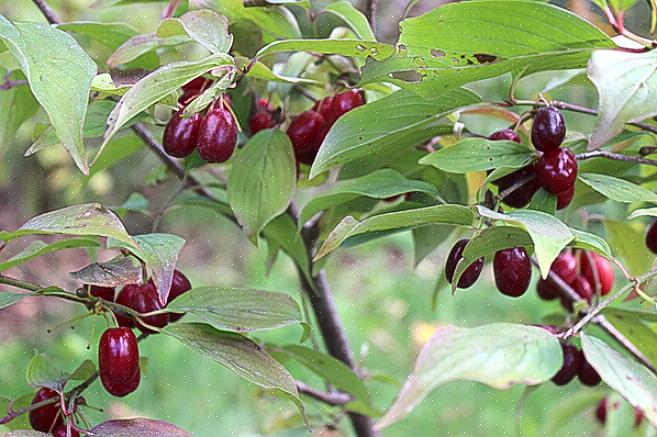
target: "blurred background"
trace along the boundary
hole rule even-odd
[[[419,348],[442,323],[470,326],[494,322],[538,323],[560,310],[558,303],[540,301],[532,290],[518,300],[505,297],[495,291],[489,266],[476,286],[451,296],[445,288],[438,294],[437,309],[432,311],[432,294],[437,285],[443,288],[441,273],[447,251],[457,236],[453,235],[416,266],[415,250],[410,231],[350,249],[339,250],[327,263],[328,277],[334,289],[340,314],[360,363],[373,376],[369,385],[378,406],[385,410],[411,370]],[[169,421],[201,436],[308,435],[305,428],[284,429],[299,420],[292,403],[266,394],[211,361],[160,334],[139,345],[148,362],[139,390],[123,399],[111,398],[97,382],[84,394],[89,404],[105,409],[101,412],[86,410],[93,424],[109,417],[145,416]],[[131,135],[121,138],[125,156],[117,165],[96,169],[89,178],[79,174],[62,148],[49,148],[27,159],[21,156],[30,145],[35,127],[46,120],[40,113],[0,146],[0,229],[13,229],[35,214],[76,203],[98,201],[109,206],[120,206],[129,198],[140,201],[140,195],[150,199],[146,213],[129,213],[123,217],[129,233],[146,233],[179,183],[168,179],[162,182],[160,162]],[[514,435],[560,435],[596,435],[602,432],[593,415],[593,406],[605,393],[605,389],[587,389],[575,382],[562,389],[546,383],[524,398],[523,386],[500,392],[475,383],[458,382],[442,386],[405,420],[386,430],[384,436],[491,436]],[[300,289],[293,264],[281,254],[266,275],[266,255],[250,244],[239,229],[217,215],[201,209],[186,210],[181,207],[164,215],[160,230],[183,236],[187,241],[178,266],[197,285],[217,285],[260,288],[285,292],[298,299]],[[87,319],[73,328],[66,321],[82,313],[80,308],[52,299],[32,298],[0,312],[0,395],[14,398],[31,391],[24,378],[25,368],[35,350],[48,354],[60,367],[71,371],[86,358],[95,359],[97,338],[105,323],[99,318]],[[103,9],[90,9],[91,0],[53,0],[49,2],[63,20],[125,21],[142,33],[154,31],[164,3],[146,3]],[[71,290],[80,285],[69,281],[68,272],[83,268],[93,257],[106,258],[108,254],[73,250],[39,259],[7,273],[42,284],[59,285]],[[378,36],[384,41],[395,42],[405,0],[379,1]],[[553,97],[595,107],[595,94],[580,80],[553,89]],[[0,13],[11,20],[44,21],[31,1],[0,1]],[[510,82],[508,77],[476,83],[472,88],[492,99],[504,99]],[[539,75],[521,81],[518,91],[519,98],[534,97],[553,76]],[[256,337],[278,344],[297,343],[301,329],[291,327]],[[568,114],[569,131],[591,132],[593,118]],[[559,2],[598,22],[597,14],[586,0]],[[648,19],[642,1],[627,20],[639,33]],[[500,120],[478,120],[478,127],[484,135],[502,126]],[[411,11],[413,16],[445,2],[422,1]],[[317,431],[317,436],[345,435],[350,431],[346,420],[342,429]],[[3,257],[18,253],[28,242],[19,242],[5,249]],[[299,368],[290,367],[295,376],[313,379]],[[613,207],[605,206],[604,213],[614,217]],[[312,416],[322,412],[316,408],[310,408]]]

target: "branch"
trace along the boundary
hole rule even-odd
[[[329,392],[322,392],[315,389],[300,381],[296,381],[297,390],[301,393],[311,397],[324,403],[335,406],[344,405],[352,401],[352,397],[345,393],[335,391]]]
[[[626,155],[610,152],[598,150],[589,152],[583,153],[576,155],[577,160],[584,160],[598,157],[603,158],[614,160],[622,161],[631,162],[648,165],[657,166],[657,160],[648,159],[643,157]]]
[[[377,28],[377,23],[376,16],[378,8],[378,0],[367,0],[366,7],[366,15],[367,17],[373,32],[376,36]]]
[[[26,281],[8,277],[0,274],[0,284],[3,284],[29,291],[35,292],[44,289],[40,286]]]
[[[0,84],[0,91],[5,91],[10,89],[14,87],[22,86],[28,84],[28,80],[12,80],[7,78],[4,82],[4,83]]]
[[[46,0],[33,0],[33,2],[39,9],[49,23],[50,24],[60,24],[61,20],[58,16],[49,6],[46,2]]]

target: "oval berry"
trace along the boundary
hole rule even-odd
[[[548,281],[544,279],[540,279],[537,284],[537,293],[540,298],[547,301],[556,299],[560,297],[561,295],[556,287],[554,286]]]
[[[211,80],[203,77],[197,77],[191,81],[186,84],[182,86],[183,93],[179,100],[180,103],[185,104],[193,98],[199,95],[203,91],[215,82]]]
[[[133,309],[132,304],[133,294],[138,291],[138,286],[135,284],[130,284],[123,287],[116,298],[116,303],[127,307]],[[124,314],[117,312],[113,312],[116,318],[118,323],[121,327],[133,328],[136,326],[134,318],[128,314]]]
[[[122,291],[123,294],[127,288],[128,294],[127,306],[139,313],[143,314],[164,309],[160,302],[156,287],[152,281],[150,281],[143,285],[135,284],[126,285]],[[155,327],[161,328],[166,326],[169,321],[169,314],[159,314],[143,317],[142,319],[145,324]],[[142,325],[137,320],[136,327],[145,333],[154,333],[156,332]]]
[[[121,327],[107,329],[101,337],[99,347],[99,355],[98,359],[99,373],[102,384],[109,393],[120,397],[124,396],[132,391],[137,387],[134,385],[135,375],[139,375],[139,353],[137,340],[133,332],[129,328]],[[127,391],[130,387],[133,390]]]
[[[562,344],[563,360],[562,366],[555,376],[551,379],[555,384],[561,386],[568,384],[576,375],[580,367],[582,359],[582,354],[575,346],[571,345]]]
[[[599,293],[603,296],[609,293],[613,287],[615,279],[615,274],[611,263],[605,258],[595,253],[589,252],[588,254],[582,252],[580,255],[581,273],[587,280],[594,290],[598,289],[596,284],[599,284]],[[589,256],[593,260],[596,272],[592,267]]]
[[[263,130],[268,129],[273,127],[275,123],[274,118],[270,113],[266,112],[255,112],[251,117],[249,121],[250,130],[252,135],[254,135],[259,132]]]
[[[95,285],[90,285],[89,288],[89,294],[92,296],[103,299],[107,301],[113,301],[115,296],[115,287],[106,287]]]
[[[103,384],[106,390],[111,394],[117,397],[123,397],[133,392],[138,388],[140,381],[140,371],[139,368],[137,372],[131,380],[124,382],[125,381],[117,382],[108,382]]]
[[[34,430],[45,432],[48,432],[64,423],[59,401],[38,408],[29,412],[29,420],[30,424]],[[55,391],[51,389],[43,387],[36,393],[31,402],[32,405],[36,404],[49,399],[56,398],[60,399],[60,395]]]
[[[324,117],[324,120],[327,125],[332,125],[335,120],[332,120],[333,116],[333,104],[334,96],[328,96],[318,102],[313,106],[312,110],[317,112]]]
[[[568,190],[573,187],[577,179],[578,167],[577,161],[575,156],[571,150],[567,148],[560,148],[545,153],[535,166],[537,178],[539,183],[546,191],[557,194]]]
[[[645,241],[647,246],[649,250],[656,254],[657,254],[657,221],[654,221],[649,227],[647,231]]]
[[[167,304],[188,291],[192,288],[191,284],[189,280],[183,273],[175,269],[171,288],[168,295]],[[169,322],[175,322],[182,318],[184,314],[169,314]]]
[[[601,382],[601,378],[597,371],[591,366],[583,355],[582,360],[580,367],[578,371],[578,378],[582,384],[593,387],[597,385]]]
[[[595,414],[596,418],[600,424],[604,424],[606,420],[607,400],[607,398],[602,398],[599,402],[596,407]]]
[[[196,149],[199,130],[201,123],[202,117],[201,113],[195,113],[188,118],[183,118],[183,110],[181,109],[172,116],[165,128],[163,139],[163,147],[166,153],[170,156],[178,158],[183,158],[188,156]]]
[[[201,157],[208,162],[217,163],[224,162],[230,158],[234,152],[237,141],[237,126],[234,118],[231,112],[222,104],[217,104],[207,112],[200,125],[198,135],[198,150]]]
[[[577,275],[577,258],[569,251],[564,251],[554,260],[549,270],[553,272],[558,276],[564,281],[569,284],[573,282]]]
[[[536,179],[533,165],[529,165],[499,179],[495,182],[499,187],[499,192],[503,197],[502,201],[506,204],[515,208],[521,208],[529,204],[533,196],[540,187]]]
[[[357,89],[353,89],[345,92],[336,94],[331,101],[331,116],[327,121],[327,123],[331,124],[341,116],[355,108],[364,104],[364,99],[362,91]]]
[[[511,129],[503,129],[495,132],[488,137],[489,140],[498,141],[503,141],[503,140],[516,142],[517,143],[521,143],[521,138],[516,132]]]
[[[528,255],[526,251],[523,247],[518,247],[501,250],[496,252],[493,263],[494,276],[496,285],[499,291],[508,296],[515,297],[523,295],[526,291],[529,285],[531,278],[531,263]]]
[[[54,437],[68,437],[67,430],[67,426],[65,425],[60,425],[60,426],[55,429],[54,429],[53,433],[52,433]],[[78,431],[74,429],[71,429],[70,437],[80,437],[80,435]]]
[[[557,209],[560,210],[564,209],[569,206],[573,199],[575,192],[575,184],[569,189],[557,194]]]
[[[581,298],[586,300],[590,304],[592,301],[593,294],[593,290],[589,282],[585,277],[581,276],[577,276],[573,281],[571,285],[574,290]]]
[[[532,142],[537,150],[545,152],[557,149],[562,143],[566,134],[566,127],[564,119],[559,110],[551,105],[538,110],[533,123],[531,136]]]
[[[465,247],[469,241],[468,239],[462,239],[457,242],[451,250],[446,260],[445,273],[446,278],[449,283],[452,283],[453,277],[459,260],[463,257],[462,254]],[[480,275],[483,267],[484,260],[483,258],[479,258],[469,266],[465,270],[461,276],[457,285],[460,288],[468,288],[474,284]]]
[[[294,148],[295,155],[300,162],[307,164],[311,164],[315,157],[323,140],[324,130],[324,117],[319,113],[315,111],[306,111],[293,119],[287,130],[288,135]]]

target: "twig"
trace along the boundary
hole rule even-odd
[[[26,85],[28,84],[28,80],[12,80],[7,77],[4,82],[0,85],[0,91],[5,91],[15,87]]]
[[[376,16],[378,9],[378,0],[367,0],[366,7],[366,15],[375,36],[377,32],[377,23]]]
[[[296,381],[297,390],[301,393],[311,397],[324,403],[335,406],[344,405],[348,403],[352,400],[351,396],[345,393],[335,391],[329,392],[322,392],[315,389],[300,381]]]
[[[610,152],[599,150],[578,154],[576,156],[577,160],[584,160],[598,157],[603,158],[614,160],[622,161],[631,162],[648,165],[657,166],[657,160],[648,159],[643,157],[626,155]]]
[[[50,24],[60,24],[61,21],[57,14],[52,10],[46,2],[46,0],[33,0],[33,2],[39,9],[49,23]]]
[[[36,284],[21,280],[13,278],[8,277],[0,274],[0,284],[3,284],[29,291],[35,292],[44,288]]]

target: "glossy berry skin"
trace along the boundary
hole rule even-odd
[[[53,435],[55,437],[66,437],[68,436],[67,431],[67,426],[65,425],[60,425],[60,426],[55,429],[54,428]],[[73,437],[79,437],[80,435],[78,431],[74,429],[71,429],[71,433],[70,436]]]
[[[557,194],[568,190],[573,187],[577,179],[578,167],[577,161],[575,156],[571,150],[567,148],[558,148],[558,149],[547,152],[541,157],[535,167],[537,178],[539,183],[546,191]]]
[[[577,276],[571,285],[576,293],[583,299],[587,301],[589,304],[592,302],[592,298],[594,293],[589,281],[585,277],[581,276]]]
[[[559,298],[560,294],[558,290],[551,283],[544,279],[540,279],[537,284],[537,293],[540,298],[547,301],[553,300]]]
[[[341,116],[355,108],[364,104],[364,98],[361,90],[353,89],[342,93],[336,94],[331,101],[331,116],[327,119],[327,123],[332,124]]]
[[[114,300],[115,294],[115,288],[111,287],[106,287],[94,285],[89,286],[89,294],[92,296],[103,299],[110,302]]]
[[[189,280],[183,273],[175,269],[172,284],[167,300],[167,304],[168,304],[175,299],[181,295],[187,292],[192,288],[191,284]],[[184,314],[169,314],[169,322],[175,322],[182,318]]]
[[[588,386],[593,387],[597,385],[601,382],[601,378],[597,371],[591,366],[588,362],[585,357],[583,357],[578,373],[578,378],[582,384]]]
[[[194,113],[190,118],[183,118],[183,110],[181,109],[173,115],[166,126],[163,137],[163,148],[168,155],[177,158],[183,158],[188,156],[196,149],[197,145],[198,135],[202,117],[202,113]]]
[[[469,241],[468,239],[462,239],[457,242],[451,250],[446,260],[445,275],[448,282],[452,284],[453,277],[458,263],[462,256],[465,247]],[[461,276],[458,283],[458,287],[463,289],[468,288],[474,284],[480,275],[483,267],[484,262],[484,258],[480,258],[468,266]]]
[[[506,140],[507,141],[512,141],[521,144],[521,139],[519,135],[511,129],[504,129],[495,132],[488,137],[489,140],[498,141]]]
[[[255,112],[251,117],[249,121],[250,130],[252,135],[254,135],[259,132],[263,130],[268,129],[273,127],[275,123],[274,118],[269,112]]]
[[[306,164],[312,164],[322,142],[325,133],[324,128],[325,121],[323,116],[319,113],[315,111],[307,111],[302,113],[293,120],[287,130],[287,133],[292,143],[297,160]]]
[[[571,345],[562,344],[563,360],[562,367],[552,379],[555,384],[561,386],[568,384],[577,374],[581,364],[582,358],[582,354],[575,346]]]
[[[32,428],[37,431],[48,432],[64,423],[59,401],[58,402],[52,403],[29,412],[29,421]],[[60,398],[59,394],[53,390],[43,387],[36,394],[32,400],[31,404],[35,404],[52,398]]]
[[[200,124],[197,143],[200,156],[206,161],[214,163],[219,163],[227,161],[232,155],[235,149],[237,141],[237,126],[234,118],[231,112],[222,104],[218,104],[208,111]]]
[[[126,395],[136,389],[135,379],[139,374],[139,353],[137,340],[133,332],[129,328],[121,327],[116,328],[110,328],[105,331],[101,337],[99,345],[99,353],[98,362],[100,379],[105,389],[111,394],[121,397]]]
[[[318,102],[313,106],[312,110],[318,112],[323,116],[326,123],[329,127],[334,123],[333,116],[333,104],[334,96],[328,96]]]
[[[560,210],[567,208],[573,200],[575,192],[575,184],[569,189],[557,194],[557,209]]]
[[[516,188],[503,198],[504,203],[515,208],[522,208],[529,204],[533,196],[540,187],[535,177],[534,166],[530,165],[516,171],[495,181],[499,188],[500,195],[515,186],[519,181],[526,180],[525,182]]]
[[[591,252],[587,254],[582,252],[580,255],[580,263],[581,273],[587,280],[595,292],[596,288],[596,278],[594,271],[590,262],[589,257],[593,260],[599,281],[600,290],[599,288],[600,295],[604,296],[612,290],[615,279],[615,274],[610,262],[605,258],[600,255]]]
[[[656,254],[657,254],[657,221],[654,221],[647,230],[645,242],[649,250]]]
[[[574,281],[577,275],[577,258],[569,251],[565,251],[560,253],[549,269],[567,283],[570,284]]]
[[[531,278],[531,263],[528,255],[525,249],[521,247],[517,247],[503,250],[496,252],[493,263],[494,276],[496,285],[499,291],[508,296],[513,297],[519,297],[525,293],[529,285]]]
[[[531,136],[532,142],[537,150],[547,152],[557,149],[562,143],[566,134],[566,127],[564,119],[559,110],[551,106],[540,108],[534,119]]]
[[[606,422],[607,402],[607,398],[602,398],[596,406],[595,415],[596,418],[600,424],[604,424]]]
[[[131,308],[139,313],[147,313],[163,309],[156,288],[153,282],[150,281],[143,285],[135,284],[126,285],[121,292],[117,302]],[[161,314],[151,316],[143,317],[144,323],[151,326],[161,328],[167,325],[169,321],[169,314]],[[137,328],[146,333],[155,333],[155,331],[136,323]]]

